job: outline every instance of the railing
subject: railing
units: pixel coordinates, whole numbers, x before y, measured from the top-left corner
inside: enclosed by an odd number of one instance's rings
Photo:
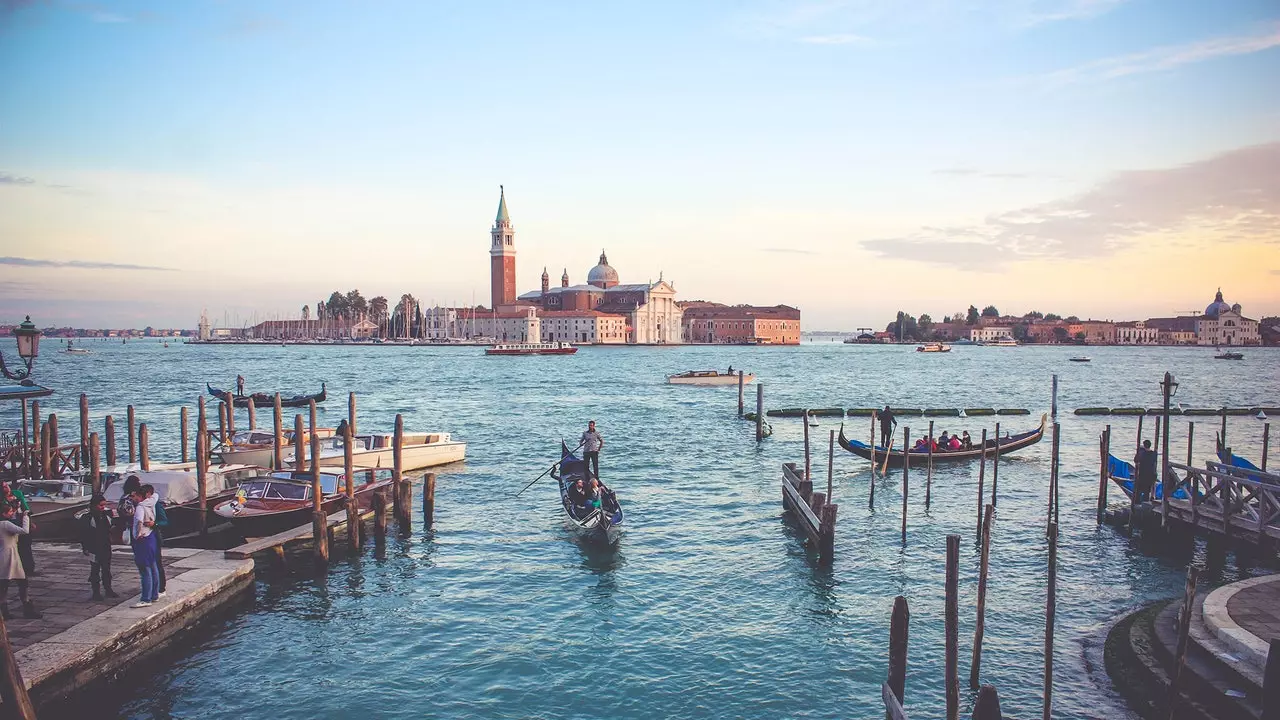
[[[1241,530],[1246,535],[1253,534],[1256,541],[1264,537],[1280,539],[1280,476],[1250,470],[1247,478],[1241,470],[1210,462],[1204,469],[1178,463],[1170,463],[1164,481],[1164,497],[1168,499],[1158,506],[1162,512],[1168,511],[1169,516],[1188,521],[1195,526],[1217,531],[1227,535]],[[1186,499],[1174,498],[1173,494],[1180,489],[1186,491]]]

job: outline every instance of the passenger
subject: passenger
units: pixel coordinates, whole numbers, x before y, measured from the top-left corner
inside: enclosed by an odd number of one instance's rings
[[[914,452],[927,453],[929,445],[927,439],[921,436],[916,442],[912,450]]]
[[[142,487],[148,497],[156,497],[155,512],[155,524],[153,528],[153,535],[156,548],[156,566],[158,578],[158,586],[157,597],[162,597],[166,595],[167,580],[163,564],[162,554],[163,536],[164,529],[170,526],[164,502],[158,499],[154,487],[149,484]]]
[[[603,495],[602,486],[597,478],[592,478],[589,486],[587,490],[587,495],[588,505],[594,509],[599,509],[602,505]]]
[[[728,370],[728,375],[733,375],[734,371],[732,365],[729,365]]]
[[[135,562],[138,568],[141,581],[141,591],[140,600],[130,607],[139,608],[148,607],[158,599],[158,571],[156,567],[156,547],[153,535],[155,523],[155,496],[148,498],[146,492],[140,487],[132,493],[133,504],[131,536],[131,541]]]
[[[940,450],[945,451],[950,449],[950,437],[948,432],[944,430],[938,438],[937,441],[937,449]]]
[[[567,490],[567,494],[571,507],[576,514],[582,515],[587,507],[587,498],[583,480],[580,476]]]
[[[125,480],[122,489],[122,495],[117,505],[115,519],[116,526],[121,531],[122,543],[131,545],[131,535],[133,515],[136,504],[133,495],[141,486],[140,478],[136,475],[129,475]]]
[[[961,442],[962,448],[966,450],[970,450],[973,448],[973,444],[972,439],[968,431],[964,431]]]
[[[962,448],[962,444],[960,440],[956,435],[952,435],[949,442],[948,447],[949,450],[954,451],[960,450]]]

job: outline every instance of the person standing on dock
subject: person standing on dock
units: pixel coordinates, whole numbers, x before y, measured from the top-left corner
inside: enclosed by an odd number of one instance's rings
[[[604,445],[603,437],[596,429],[596,421],[590,420],[587,429],[581,436],[581,442],[583,449],[583,458],[588,477],[599,478],[599,454]]]
[[[135,608],[149,607],[158,599],[158,572],[156,566],[155,538],[153,532],[155,524],[155,497],[148,498],[144,489],[138,488],[132,494],[134,509],[132,520],[132,546],[135,562],[139,572],[141,583],[141,593],[139,602],[131,606]]]
[[[7,620],[12,618],[8,605],[8,590],[11,583],[17,584],[24,618],[37,619],[42,617],[30,599],[28,583],[18,551],[17,540],[20,536],[29,534],[30,522],[28,514],[20,512],[11,504],[4,504],[0,509],[0,616]]]
[[[892,412],[890,407],[887,403],[885,408],[879,415],[879,419],[881,430],[881,447],[888,449],[892,441],[895,428],[897,423],[896,418]]]
[[[111,543],[110,538],[112,521],[109,512],[109,503],[101,493],[92,495],[89,511],[79,517],[80,541],[83,552],[90,559],[90,573],[89,580],[92,590],[91,601],[102,600],[104,590],[106,598],[118,598],[112,587],[111,560]]]
[[[1144,440],[1142,447],[1138,449],[1135,464],[1138,471],[1134,489],[1138,503],[1150,500],[1153,489],[1157,479],[1157,466],[1158,454],[1152,449],[1150,440]]]
[[[239,395],[245,395],[245,381],[242,375],[237,375],[236,382],[237,391],[236,394]]]

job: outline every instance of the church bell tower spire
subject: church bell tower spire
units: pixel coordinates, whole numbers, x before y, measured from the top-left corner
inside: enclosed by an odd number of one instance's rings
[[[491,300],[493,308],[514,303],[516,299],[514,228],[511,223],[505,198],[505,189],[500,184],[500,200],[494,224],[491,230]]]

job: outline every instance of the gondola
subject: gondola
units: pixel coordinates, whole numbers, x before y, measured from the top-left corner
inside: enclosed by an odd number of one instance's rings
[[[578,457],[562,441],[562,458],[559,464],[551,470],[551,476],[557,480],[562,506],[569,523],[579,535],[611,544],[616,543],[622,532],[625,521],[624,513],[613,491],[606,489],[601,508],[590,510],[582,514],[575,511],[569,499],[568,490],[576,481],[586,476],[586,466],[584,461]]]
[[[975,447],[968,450],[934,451],[932,455],[934,463],[947,462],[955,462],[980,458],[985,454],[989,458],[998,454],[1003,455],[1032,445],[1040,441],[1044,434],[1047,418],[1045,413],[1038,428],[1030,431],[1001,438],[997,446],[996,439],[989,439],[984,447]],[[856,440],[850,440],[845,437],[842,425],[838,438],[840,445],[847,451],[864,458],[872,459],[872,449],[870,445]],[[899,449],[889,450],[888,465],[892,467],[901,467],[903,463],[904,453]],[[927,461],[928,453],[924,451],[912,450],[910,454],[912,459],[912,465],[919,466]],[[885,449],[877,446],[874,450],[876,463],[884,463]]]
[[[297,395],[289,397],[281,397],[281,407],[298,407],[307,406],[313,399],[317,404],[325,401],[327,397],[326,385],[322,381],[322,388],[319,393],[312,395]],[[251,398],[257,408],[274,406],[274,395],[263,393],[254,393],[250,395],[233,395],[233,403],[235,407],[247,407]],[[224,400],[228,391],[217,389],[206,383],[207,392],[212,396]]]

